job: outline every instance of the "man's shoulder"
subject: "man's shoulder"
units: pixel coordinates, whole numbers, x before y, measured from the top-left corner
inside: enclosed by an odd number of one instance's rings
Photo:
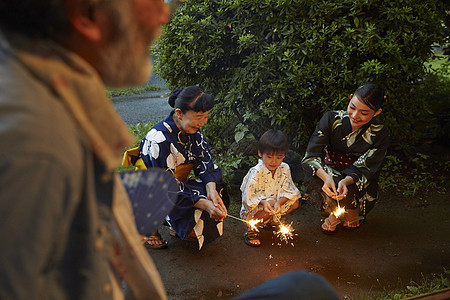
[[[53,94],[51,90],[21,68],[10,64],[5,66],[2,62],[0,66],[0,74],[10,70],[8,78],[0,77],[0,117],[2,121],[0,125],[0,139],[2,143],[0,151],[1,157],[22,156],[26,157],[35,156],[37,160],[46,157],[64,160],[68,163],[75,163],[81,154],[80,138],[73,120],[60,100]]]

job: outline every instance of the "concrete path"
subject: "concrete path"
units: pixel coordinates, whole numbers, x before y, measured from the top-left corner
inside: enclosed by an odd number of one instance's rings
[[[167,90],[161,90],[163,91],[147,92],[142,94],[124,97],[113,97],[112,99],[114,106],[119,114],[127,125],[133,125],[141,122],[158,122],[165,118],[169,114],[172,109],[168,103],[168,98],[171,92]]]

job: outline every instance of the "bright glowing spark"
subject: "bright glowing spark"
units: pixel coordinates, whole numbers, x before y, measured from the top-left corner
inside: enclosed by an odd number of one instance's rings
[[[333,213],[334,214],[336,218],[340,217],[341,215],[345,213],[345,208],[341,207],[338,206]]]
[[[258,227],[256,225],[263,221],[262,219],[252,219],[248,221],[248,223],[250,226],[250,228],[256,231],[259,231]]]
[[[276,233],[278,237],[281,240],[286,242],[287,245],[292,238],[293,240],[294,233],[293,235],[294,230],[291,225],[292,225],[292,221],[291,224],[288,225],[280,223],[279,228],[279,229]]]

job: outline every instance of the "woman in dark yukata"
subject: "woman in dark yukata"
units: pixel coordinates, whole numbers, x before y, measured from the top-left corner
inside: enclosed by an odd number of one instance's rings
[[[315,190],[320,192],[322,196],[322,215],[327,218],[321,226],[322,231],[327,234],[334,234],[342,221],[342,228],[355,231],[366,218],[366,214],[373,208],[378,197],[378,179],[390,142],[390,135],[389,130],[375,119],[382,111],[382,105],[385,99],[384,90],[374,82],[367,82],[360,85],[350,97],[350,101],[346,110],[332,111],[325,113],[318,123],[310,139],[302,164],[305,174],[305,180],[307,184],[306,195]],[[338,206],[345,209],[344,218],[340,217],[335,211]]]
[[[140,156],[143,160],[147,168],[152,167],[161,168],[173,173],[179,184],[179,191],[176,205],[167,218],[170,228],[171,235],[177,236],[182,239],[198,241],[200,250],[204,243],[212,241],[223,234],[223,220],[227,215],[227,208],[229,204],[228,195],[224,189],[221,170],[214,164],[209,145],[199,129],[207,123],[209,112],[214,107],[214,99],[212,95],[205,93],[197,86],[189,86],[182,89],[175,89],[167,102],[175,109],[166,118],[154,126],[140,143]],[[162,240],[161,235],[157,232],[147,239],[146,246],[152,248],[163,248],[167,246],[166,241]],[[194,176],[188,177],[193,169]]]

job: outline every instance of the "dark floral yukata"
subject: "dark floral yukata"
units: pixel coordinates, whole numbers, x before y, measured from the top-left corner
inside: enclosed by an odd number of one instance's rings
[[[378,179],[390,142],[389,130],[383,125],[374,119],[360,128],[352,132],[350,121],[347,111],[330,111],[325,114],[318,123],[310,139],[302,164],[305,174],[305,180],[308,184],[307,193],[313,190],[321,190],[323,183],[315,174],[318,169],[323,168],[328,174],[332,175],[336,184],[347,176],[351,176],[356,183],[348,186],[349,192],[346,198],[340,201],[340,205],[350,209],[359,208],[360,213],[363,217],[372,209],[378,197]],[[328,214],[334,209],[330,207],[323,207]],[[322,197],[326,198],[322,192]]]
[[[197,237],[200,249],[204,244],[212,241],[223,233],[223,222],[218,222],[211,218],[207,212],[193,207],[198,200],[207,198],[206,188],[206,184],[210,182],[215,182],[220,195],[221,195],[226,207],[229,207],[229,200],[226,191],[222,191],[223,186],[222,175],[220,168],[214,164],[209,145],[200,131],[200,130],[193,134],[182,133],[175,123],[172,117],[174,112],[172,112],[165,119],[154,126],[147,134],[140,144],[140,156],[147,167],[155,167],[164,169],[175,174],[178,167],[188,164],[193,164],[193,170],[196,177],[179,182],[179,192],[177,202],[174,208],[168,217],[168,221],[175,230],[178,236],[183,239],[193,230]]]

